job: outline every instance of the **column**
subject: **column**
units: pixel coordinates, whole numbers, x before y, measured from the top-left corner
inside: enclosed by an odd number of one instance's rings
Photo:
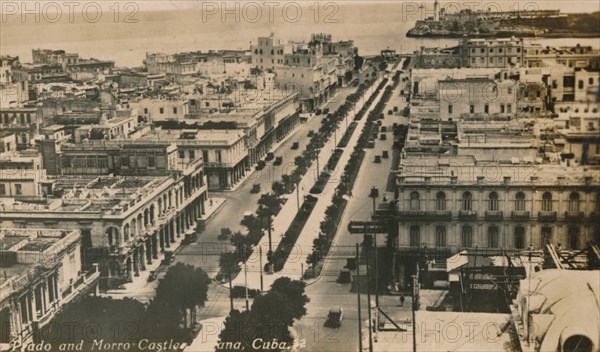
[[[139,276],[139,257],[138,259],[139,254],[137,250],[138,249],[134,249],[133,254],[133,262],[134,276]]]
[[[175,225],[173,220],[172,219],[169,223],[170,229],[170,242],[173,243],[175,242]]]
[[[158,254],[157,233],[153,234],[151,241],[152,241],[152,255],[153,259],[158,259]],[[164,249],[164,240],[161,239],[161,251],[165,250]],[[162,227],[161,230],[159,231],[162,231]]]
[[[145,248],[144,244],[142,244],[135,250],[139,251],[140,269],[141,271],[145,271]]]
[[[152,264],[152,239],[155,235],[154,233],[152,236],[146,239],[146,247],[145,245],[146,253],[146,257],[147,263],[148,265]]]
[[[161,252],[164,252],[165,244],[165,239],[166,227],[164,226],[160,228],[159,234],[160,248]],[[167,242],[168,244],[168,241]]]

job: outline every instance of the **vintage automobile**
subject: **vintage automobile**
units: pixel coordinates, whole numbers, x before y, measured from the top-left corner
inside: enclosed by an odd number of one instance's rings
[[[324,324],[325,327],[333,328],[337,328],[341,326],[341,323],[343,319],[343,312],[342,308],[337,307],[339,308],[330,308],[328,314],[327,319]]]

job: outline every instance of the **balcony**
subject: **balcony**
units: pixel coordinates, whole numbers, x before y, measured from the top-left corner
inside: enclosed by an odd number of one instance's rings
[[[538,217],[539,221],[549,222],[556,221],[557,217],[557,212],[555,211],[539,211],[538,213]]]
[[[477,216],[477,212],[476,211],[468,210],[460,210],[459,213],[459,218],[460,220],[471,221],[476,220]]]
[[[569,221],[580,221],[584,220],[584,213],[579,211],[566,211],[565,214],[565,219]]]
[[[428,215],[429,219],[434,220],[450,220],[452,216],[452,212],[449,210],[435,210],[437,211],[432,211],[428,212]]]
[[[511,213],[511,217],[513,221],[525,221],[530,219],[530,212],[528,211],[512,211]]]
[[[427,211],[417,210],[402,210],[398,212],[399,218],[399,219],[406,220],[423,220],[428,219],[428,213]]]
[[[489,221],[499,221],[503,220],[503,212],[501,211],[486,211],[485,214],[485,219]]]

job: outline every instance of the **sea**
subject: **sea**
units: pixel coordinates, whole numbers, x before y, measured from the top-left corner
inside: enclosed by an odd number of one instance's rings
[[[213,2],[201,1],[189,3],[184,7],[173,1],[170,6],[164,6],[150,10],[133,2],[94,2],[97,6],[77,5],[72,11],[67,2],[42,3],[37,15],[20,13],[20,2],[14,2],[13,8],[3,5],[0,26],[0,55],[19,56],[22,62],[31,62],[31,50],[35,48],[58,49],[79,53],[79,57],[114,60],[118,67],[142,67],[146,53],[159,52],[171,53],[187,51],[229,49],[246,49],[261,36],[268,36],[272,33],[283,41],[296,41],[309,40],[311,33],[327,33],[332,35],[333,40],[353,40],[361,55],[378,55],[382,49],[391,48],[402,54],[412,52],[422,46],[443,48],[455,46],[459,39],[436,39],[406,38],[405,33],[422,17],[431,15],[416,8],[407,8],[407,2],[352,3],[318,2]],[[600,47],[599,38],[580,39],[564,38],[539,40],[543,45],[558,46],[579,44]]]

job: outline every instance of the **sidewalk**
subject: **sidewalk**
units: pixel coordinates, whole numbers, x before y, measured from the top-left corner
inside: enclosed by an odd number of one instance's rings
[[[360,133],[368,115],[368,111],[361,120],[337,165],[333,174],[322,193],[318,195],[318,201],[295,245],[294,249],[288,258],[282,271],[272,274],[264,273],[258,257],[258,251],[254,251],[253,255],[247,260],[247,279],[248,287],[260,289],[261,273],[263,274],[263,289],[267,289],[277,278],[286,276],[295,279],[302,279],[302,267],[306,261],[306,257],[311,253],[312,241],[318,234],[321,221],[330,202],[343,170],[350,157],[353,147],[357,143]],[[320,170],[316,170],[316,161],[299,182],[300,196],[300,206],[302,206],[304,196],[314,184],[319,173],[323,170],[336,147],[332,136],[318,154]],[[282,236],[288,229],[298,210],[296,202],[290,200],[284,204],[279,214],[273,219],[272,248],[275,250]],[[262,265],[267,263],[267,254],[269,250],[269,239],[267,233],[258,245],[263,248]],[[360,106],[356,106],[356,112],[360,110],[370,95],[371,96],[381,81],[380,77],[365,94]],[[238,275],[233,281],[233,285],[245,286],[244,275]],[[337,131],[339,138],[346,132],[346,124],[341,124]],[[369,111],[385,91],[381,90],[377,99],[373,102]],[[349,111],[348,119],[353,120],[355,111]]]
[[[164,255],[160,253],[159,258],[153,260],[152,264],[146,264],[146,270],[139,272],[139,276],[134,276],[132,281],[123,285],[123,288],[119,289],[112,289],[100,294],[100,296],[109,297],[116,299],[122,299],[128,297],[133,297],[143,301],[153,296],[158,282],[158,278],[150,282],[147,281],[151,271],[156,271],[159,267]],[[219,198],[211,197],[206,200],[205,207],[205,213],[201,217],[202,220],[207,220],[226,202],[226,198]],[[185,236],[180,236],[175,239],[175,243],[171,243],[171,250],[175,252],[180,248],[181,243]]]

